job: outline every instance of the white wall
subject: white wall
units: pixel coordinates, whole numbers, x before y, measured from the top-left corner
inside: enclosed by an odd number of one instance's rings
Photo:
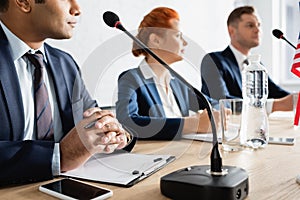
[[[138,26],[144,15],[148,13],[154,8],[160,6],[166,6],[175,9],[180,14],[181,20],[181,28],[185,36],[189,42],[189,47],[186,52],[186,62],[194,64],[189,66],[186,65],[182,67],[177,64],[176,69],[187,78],[197,87],[200,88],[200,76],[198,67],[201,59],[205,52],[216,50],[221,50],[226,47],[229,41],[226,26],[226,19],[233,7],[233,3],[229,1],[219,0],[210,1],[206,0],[191,0],[187,1],[181,0],[149,0],[145,1],[139,0],[80,0],[82,11],[82,15],[80,19],[80,23],[76,29],[74,37],[72,39],[64,41],[50,41],[50,43],[65,50],[73,55],[81,67],[84,78],[88,88],[93,96],[98,99],[100,105],[113,105],[116,99],[117,76],[126,69],[134,67],[139,63],[140,58],[134,58],[131,54],[131,40],[120,31],[109,27],[105,25],[102,19],[103,12],[110,10],[118,14],[124,26],[131,32],[135,34]]]
[[[91,93],[99,102],[101,106],[113,105],[116,99],[117,83],[117,77],[123,71],[129,68],[136,67],[139,62],[140,58],[134,58],[131,54],[131,47],[132,41],[125,34],[118,30],[106,26],[102,20],[102,16],[105,11],[112,11],[118,14],[123,25],[131,32],[135,34],[138,26],[144,15],[148,13],[154,8],[160,6],[166,6],[175,9],[181,15],[181,28],[185,36],[188,40],[189,44],[185,54],[185,62],[177,64],[174,68],[194,85],[199,88],[200,84],[199,64],[202,57],[206,52],[222,50],[228,45],[229,41],[226,24],[227,17],[234,7],[246,3],[257,6],[258,11],[262,17],[264,26],[269,32],[272,27],[272,14],[271,10],[272,0],[239,0],[233,1],[225,0],[191,0],[187,1],[183,0],[115,0],[79,0],[82,10],[82,15],[78,26],[72,39],[64,41],[50,41],[50,43],[65,50],[73,55],[81,67],[86,84]],[[263,44],[256,50],[263,55],[263,62],[268,66],[272,66],[272,45],[270,33],[267,33],[263,38]]]

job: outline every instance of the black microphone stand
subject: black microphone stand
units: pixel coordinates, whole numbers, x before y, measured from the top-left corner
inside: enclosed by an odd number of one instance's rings
[[[296,47],[284,37],[281,38],[286,41],[289,45],[295,49],[296,49]]]
[[[103,14],[103,19],[108,26],[117,28],[121,30],[162,65],[172,73],[188,87],[193,90],[199,102],[205,103],[210,120],[213,136],[213,147],[211,155],[211,165],[197,166],[188,167],[171,173],[161,178],[161,191],[164,195],[173,199],[225,199],[229,200],[234,199],[244,199],[248,194],[248,176],[245,170],[236,167],[226,166],[226,169],[222,169],[222,159],[219,152],[216,127],[210,104],[203,94],[190,84],[164,61],[143,43],[124,28],[122,24],[120,23],[119,18],[115,13],[108,11]]]

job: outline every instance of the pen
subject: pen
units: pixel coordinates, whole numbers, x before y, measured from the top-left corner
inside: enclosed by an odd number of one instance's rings
[[[170,157],[166,159],[166,161],[167,163],[171,161],[175,160],[176,157],[174,156],[170,156]]]

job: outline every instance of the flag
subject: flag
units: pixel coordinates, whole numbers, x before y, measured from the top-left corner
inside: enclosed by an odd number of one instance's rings
[[[291,72],[298,76],[300,79],[300,32],[299,34],[298,42],[297,46],[296,51],[294,58],[292,67]]]
[[[292,67],[291,72],[293,73],[300,78],[300,31],[299,34],[298,41],[296,51],[294,58]],[[300,91],[298,94],[298,101],[296,107],[296,111],[294,121],[294,126],[295,126],[299,127],[300,115]],[[299,11],[300,9],[300,0],[299,2]]]

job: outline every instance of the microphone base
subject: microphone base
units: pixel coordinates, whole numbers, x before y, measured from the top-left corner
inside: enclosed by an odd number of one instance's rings
[[[162,177],[160,181],[160,185],[161,193],[167,197],[174,199],[208,199],[206,200],[216,199],[237,200],[244,199],[247,197],[249,190],[248,174],[244,169],[232,166],[223,166],[224,170],[228,170],[228,174],[219,176],[212,175],[206,172],[210,170],[210,165],[205,165],[201,166],[193,166],[178,170]]]

